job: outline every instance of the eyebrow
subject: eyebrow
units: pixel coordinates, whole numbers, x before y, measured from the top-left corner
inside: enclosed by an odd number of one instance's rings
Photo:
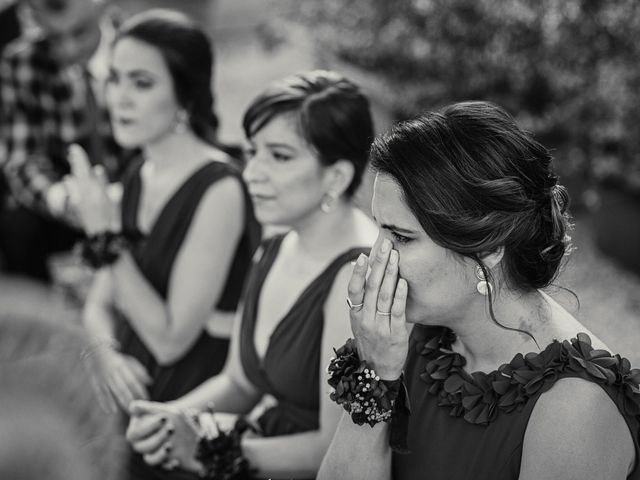
[[[150,77],[155,77],[155,74],[149,71],[142,69],[135,69],[127,72],[127,75],[131,77],[141,76]]]
[[[284,148],[290,150],[294,152],[296,151],[295,147],[291,146],[287,144],[274,142],[270,142],[266,144],[266,145],[271,148]]]
[[[117,68],[113,66],[109,66],[109,72],[113,74],[124,75],[131,77],[139,77],[141,76],[155,78],[155,74],[149,71],[142,69],[137,69],[126,71],[122,71]]]
[[[381,228],[383,228],[387,230],[392,230],[398,233],[413,234],[417,233],[413,230],[408,229],[396,226],[397,225],[389,224],[384,223],[386,224],[381,224]],[[374,214],[373,219],[374,221],[378,221],[377,220]]]

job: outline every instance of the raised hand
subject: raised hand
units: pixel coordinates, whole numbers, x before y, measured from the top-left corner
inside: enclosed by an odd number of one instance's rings
[[[64,178],[64,183],[69,194],[71,208],[85,231],[89,235],[111,230],[117,222],[116,209],[108,194],[108,181],[104,168],[99,165],[92,167],[85,151],[78,144],[70,145],[68,159],[72,173]]]
[[[392,248],[392,244],[388,239],[379,237],[372,249],[369,258],[363,254],[357,259],[348,287],[351,327],[356,339],[360,358],[370,363],[380,377],[386,380],[394,380],[400,377],[408,351],[408,338],[410,329],[406,323],[405,310],[408,289],[407,282],[399,276],[398,263],[399,259],[398,252]]]

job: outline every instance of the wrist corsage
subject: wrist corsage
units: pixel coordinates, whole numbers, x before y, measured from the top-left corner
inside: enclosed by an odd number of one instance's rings
[[[202,478],[220,480],[250,480],[252,471],[248,461],[243,455],[241,444],[242,435],[246,431],[252,429],[251,425],[240,416],[231,432],[225,432],[215,427],[216,435],[212,434],[211,427],[200,429],[196,459],[203,465]],[[199,423],[202,424],[203,419],[199,417]]]
[[[406,430],[410,409],[402,375],[398,379],[391,381],[380,379],[373,368],[364,361],[360,359],[354,339],[348,339],[344,345],[335,351],[336,355],[330,362],[328,368],[329,377],[328,382],[332,389],[330,396],[331,400],[339,404],[350,414],[352,421],[358,425],[368,424],[372,427],[376,424],[382,422],[391,423],[390,445],[395,451],[402,452],[408,451],[406,445]]]
[[[109,231],[97,234],[88,237],[84,239],[81,245],[81,253],[82,257],[89,265],[95,269],[100,268],[104,266],[113,264],[119,257],[123,250],[129,248],[129,242],[122,233],[117,233]]]

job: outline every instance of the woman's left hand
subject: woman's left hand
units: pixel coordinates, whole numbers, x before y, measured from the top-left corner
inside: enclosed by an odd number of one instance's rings
[[[104,169],[101,165],[91,166],[86,153],[79,145],[74,144],[69,147],[68,160],[71,167],[71,174],[64,177],[64,183],[68,191],[71,207],[87,235],[92,235],[112,230],[117,223],[117,207],[110,198],[108,191],[108,180]]]
[[[169,404],[145,401],[133,401],[130,406],[130,422],[126,432],[127,439],[135,451],[143,455],[144,461],[151,466],[160,466],[170,469],[177,467],[190,471],[197,472],[202,471],[202,464],[195,459],[199,440],[198,435],[182,410]]]

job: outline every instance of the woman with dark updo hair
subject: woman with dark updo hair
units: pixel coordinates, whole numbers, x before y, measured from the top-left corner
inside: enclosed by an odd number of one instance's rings
[[[605,350],[606,346],[542,290],[553,282],[570,247],[567,192],[553,172],[550,154],[499,107],[483,101],[456,104],[402,123],[374,141],[370,155],[376,175],[372,211],[381,231],[370,255],[358,258],[347,290],[355,342],[349,340],[329,366],[329,382],[335,389],[331,397],[351,414],[344,414],[320,471],[319,479],[480,479],[505,480],[602,478],[611,479],[638,478],[638,447],[640,411],[639,370],[631,370],[628,361]]]
[[[119,256],[103,262],[97,273],[83,314],[86,327],[104,346],[100,354],[107,368],[110,392],[126,412],[132,399],[166,401],[178,398],[221,370],[227,355],[231,322],[239,300],[242,284],[261,234],[253,213],[252,203],[235,161],[216,139],[217,120],[212,111],[211,77],[213,57],[210,42],[202,30],[181,13],[154,9],[131,18],[123,24],[113,44],[106,96],[115,138],[122,147],[141,149],[141,156],[133,160],[124,179],[121,211],[114,215],[99,172],[90,168],[85,154],[78,146],[69,151],[73,174],[67,181],[81,223],[90,238],[112,240],[105,232],[117,230],[127,243],[112,244]]]

